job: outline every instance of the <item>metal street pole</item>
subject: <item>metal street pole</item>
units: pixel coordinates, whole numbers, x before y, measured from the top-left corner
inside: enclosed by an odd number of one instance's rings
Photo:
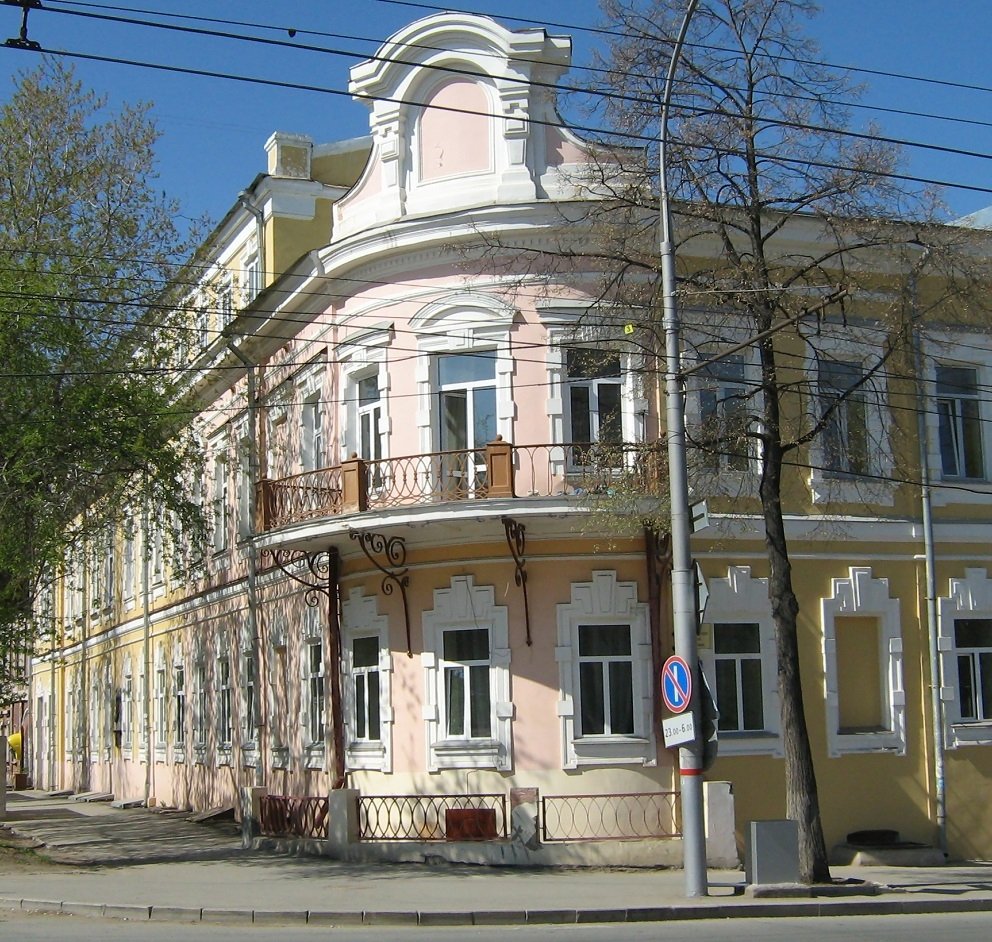
[[[686,453],[684,391],[680,374],[680,323],[676,300],[675,258],[667,177],[668,123],[674,76],[681,54],[690,20],[699,0],[689,0],[670,62],[662,99],[659,151],[660,226],[661,230],[660,253],[663,296],[663,324],[665,339],[666,410],[671,503],[672,587],[675,650],[695,673],[697,666],[697,618],[690,544],[691,524]],[[708,896],[703,801],[703,763],[699,690],[693,689],[690,705],[695,733],[693,741],[679,750],[684,872],[687,897]]]

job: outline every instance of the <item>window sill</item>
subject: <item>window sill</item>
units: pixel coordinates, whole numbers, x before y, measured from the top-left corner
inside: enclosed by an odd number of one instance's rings
[[[626,736],[589,736],[572,740],[571,751],[574,757],[573,766],[592,765],[608,765],[629,764],[652,765],[656,763],[655,748],[652,740],[647,738]]]
[[[508,768],[507,751],[501,743],[493,739],[455,739],[435,742],[432,747],[433,764],[435,768],[486,768],[503,769]]]
[[[951,740],[948,745],[952,748],[971,745],[992,745],[992,721],[976,721],[972,722],[962,721],[950,725]]]
[[[323,743],[313,743],[305,748],[304,753],[304,768],[312,770],[323,770],[325,766],[325,748]]]
[[[749,730],[745,731],[718,731],[718,757],[725,757],[757,755],[781,756],[783,752],[781,738],[778,733],[765,730]]]
[[[346,747],[346,761],[349,769],[359,769],[382,770],[386,759],[386,750],[384,744],[380,741],[354,741]]]
[[[289,747],[280,746],[271,748],[271,763],[273,769],[286,770],[289,766]]]
[[[906,750],[906,744],[899,735],[889,730],[852,733],[838,732],[831,737],[829,754],[832,758],[850,754],[886,753],[898,755],[904,755]]]

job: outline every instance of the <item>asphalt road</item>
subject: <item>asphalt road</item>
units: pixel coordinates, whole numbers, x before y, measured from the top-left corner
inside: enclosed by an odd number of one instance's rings
[[[697,922],[594,925],[422,928],[394,928],[382,926],[332,929],[334,942],[521,942],[599,942],[607,937],[612,942],[740,942],[742,937],[770,942],[794,942],[799,939],[827,940],[858,940],[864,942],[973,942],[992,938],[992,913],[944,914],[915,916],[826,917],[710,920]],[[28,915],[0,912],[0,938],[28,942],[125,942],[246,942],[277,939],[281,942],[307,942],[326,937],[327,929],[311,928],[137,923],[80,917]]]

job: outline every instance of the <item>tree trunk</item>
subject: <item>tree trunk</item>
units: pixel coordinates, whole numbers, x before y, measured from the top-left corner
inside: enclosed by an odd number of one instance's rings
[[[781,710],[781,733],[785,755],[786,815],[798,823],[799,841],[800,877],[803,883],[829,882],[831,878],[820,816],[816,779],[804,708],[797,625],[799,607],[793,586],[781,504],[782,449],[778,440],[767,441],[760,490],[769,568],[769,593],[775,630],[778,680]]]

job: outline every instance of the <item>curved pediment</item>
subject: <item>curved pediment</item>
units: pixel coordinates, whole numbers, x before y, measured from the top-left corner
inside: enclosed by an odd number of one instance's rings
[[[571,45],[569,37],[553,36],[541,29],[509,30],[488,17],[446,12],[417,21],[392,36],[371,59],[352,68],[350,92],[369,107],[373,149],[360,181],[334,207],[334,240],[407,217],[429,215],[481,206],[529,201],[557,196],[554,180],[563,165],[582,161],[583,144],[559,124],[553,87],[570,63]]]

